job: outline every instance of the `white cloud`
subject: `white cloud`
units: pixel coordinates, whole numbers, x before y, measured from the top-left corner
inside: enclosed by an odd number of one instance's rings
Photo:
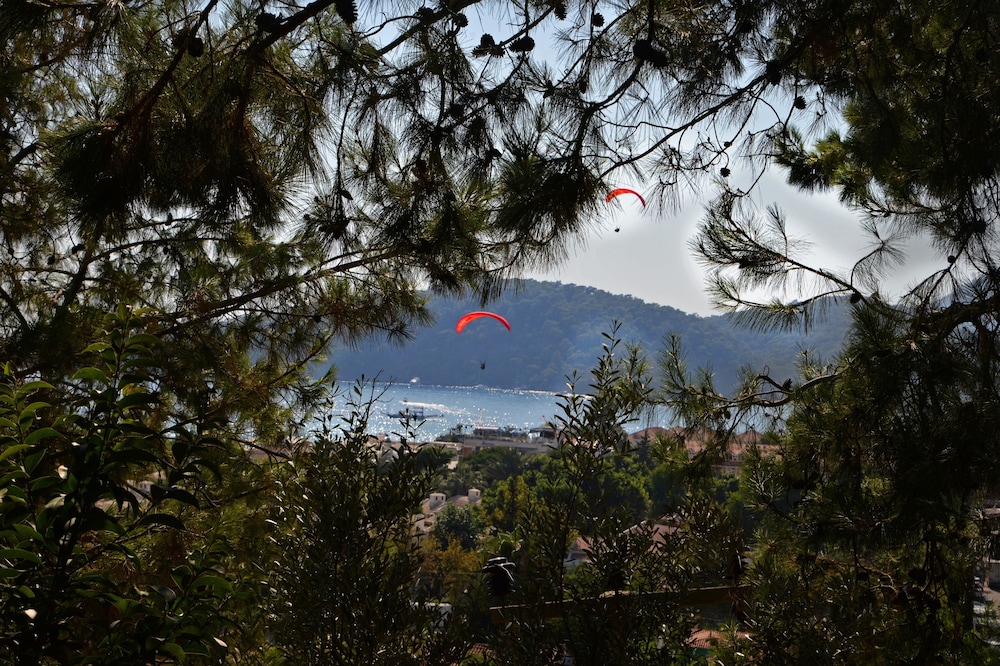
[[[674,307],[686,312],[707,315],[715,314],[705,290],[704,269],[696,260],[689,246],[703,213],[704,201],[692,201],[675,213],[657,211],[653,204],[643,211],[638,205],[609,206],[604,221],[569,260],[546,271],[533,271],[528,277],[591,286],[613,293],[632,295],[645,301]],[[847,272],[856,260],[867,251],[869,239],[862,234],[860,217],[841,204],[834,193],[813,194],[800,192],[785,184],[780,174],[769,174],[762,179],[755,200],[761,209],[774,202],[784,212],[790,234],[810,244],[806,260],[817,266]],[[884,281],[884,296],[896,296],[943,263],[928,244],[915,239],[908,246],[908,261]]]

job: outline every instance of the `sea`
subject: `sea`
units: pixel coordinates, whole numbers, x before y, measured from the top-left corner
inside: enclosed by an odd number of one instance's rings
[[[376,434],[399,435],[405,432],[399,413],[422,414],[424,419],[416,425],[415,441],[432,441],[447,433],[457,431],[469,434],[473,428],[484,426],[526,431],[538,427],[542,427],[564,413],[560,408],[560,394],[546,391],[492,388],[481,386],[449,386],[427,385],[413,381],[402,383],[371,383],[364,385],[362,394],[365,399],[372,397],[375,401],[369,422],[369,433]],[[337,397],[334,404],[334,415],[344,415],[350,412],[351,384],[338,385]],[[646,416],[642,423],[635,423],[631,431],[654,425],[665,425],[654,418]]]

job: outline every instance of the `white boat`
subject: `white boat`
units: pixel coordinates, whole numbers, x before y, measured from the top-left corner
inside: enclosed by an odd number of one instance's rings
[[[404,400],[402,407],[395,411],[387,412],[386,415],[391,417],[408,421],[421,421],[432,418],[439,418],[443,417],[443,413],[434,413],[433,409],[433,405],[423,403],[411,402]]]

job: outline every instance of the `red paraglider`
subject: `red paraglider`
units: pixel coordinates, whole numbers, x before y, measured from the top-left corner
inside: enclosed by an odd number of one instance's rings
[[[457,334],[462,332],[462,331],[469,322],[482,317],[489,317],[495,319],[504,325],[509,332],[511,328],[507,320],[503,317],[494,313],[482,311],[477,311],[475,312],[471,312],[461,317],[458,321],[455,328]]]
[[[606,202],[611,202],[616,197],[622,194],[631,194],[636,196],[644,208],[647,204],[641,194],[632,189],[626,188],[616,188],[609,192],[606,197]]]

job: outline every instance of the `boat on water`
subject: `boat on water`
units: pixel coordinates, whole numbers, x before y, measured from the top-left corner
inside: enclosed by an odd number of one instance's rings
[[[387,412],[386,415],[391,417],[408,421],[421,421],[432,418],[443,418],[443,413],[434,413],[434,406],[423,403],[411,402],[404,400],[402,407],[395,411]]]

